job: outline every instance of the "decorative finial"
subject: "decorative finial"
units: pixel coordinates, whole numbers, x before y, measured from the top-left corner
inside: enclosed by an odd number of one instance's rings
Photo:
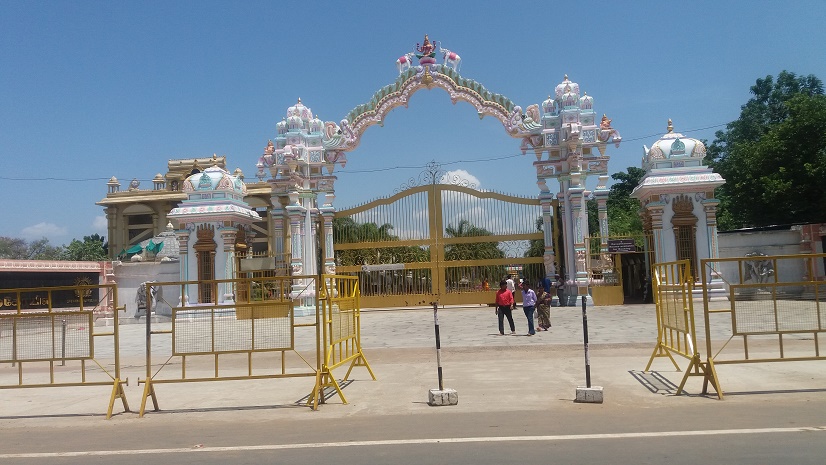
[[[673,132],[673,124],[671,119],[669,117],[668,122],[667,130],[668,132],[669,133]]]
[[[567,74],[564,75],[564,79],[565,81],[569,80],[569,78]]]
[[[297,103],[297,104],[301,104],[301,99],[299,96]]]

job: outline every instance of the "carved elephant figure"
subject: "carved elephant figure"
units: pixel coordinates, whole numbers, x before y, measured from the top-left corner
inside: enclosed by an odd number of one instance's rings
[[[412,65],[412,61],[414,54],[410,52],[404,55],[403,55],[396,60],[396,64],[400,75],[401,74],[409,69]]]
[[[457,73],[461,61],[461,57],[457,54],[447,49],[440,48],[440,52],[443,56],[444,64],[449,67],[453,68]]]

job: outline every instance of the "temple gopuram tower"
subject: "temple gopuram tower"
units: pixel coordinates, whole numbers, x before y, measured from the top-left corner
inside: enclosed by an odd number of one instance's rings
[[[566,280],[575,280],[577,287],[587,286],[589,281],[586,256],[586,240],[589,236],[587,202],[588,197],[593,194],[598,203],[600,234],[604,243],[609,235],[607,218],[608,176],[607,171],[609,156],[605,155],[605,150],[609,142],[619,146],[622,137],[611,126],[611,120],[604,115],[598,120],[593,107],[594,99],[586,93],[581,96],[579,85],[566,77],[555,89],[555,93],[542,103],[541,130],[541,139],[532,142],[538,160],[533,163],[537,173],[545,235],[545,264],[550,276],[557,272],[564,276]],[[558,200],[562,228],[560,232],[563,257],[556,257],[553,252],[551,215],[554,197]],[[598,184],[594,192],[586,191],[586,178],[598,176]],[[550,191],[547,182],[550,178],[559,181],[559,191],[555,194]]]
[[[326,152],[324,142],[335,136],[338,129],[333,123],[323,124],[299,99],[297,103],[287,109],[286,117],[276,124],[275,142],[270,140],[256,166],[258,180],[265,180],[267,168],[270,174],[268,182],[272,188],[272,227],[271,247],[277,256],[290,256],[290,269],[293,276],[310,276],[318,273],[315,237],[319,217],[323,225],[324,249],[324,273],[335,274],[332,236],[333,202],[335,198],[334,185],[336,177],[332,175],[336,162],[344,166],[346,159],[344,153]],[[294,279],[292,298],[310,300],[315,296],[312,279]]]

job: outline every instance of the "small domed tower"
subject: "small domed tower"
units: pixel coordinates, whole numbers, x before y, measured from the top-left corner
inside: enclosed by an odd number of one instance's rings
[[[249,224],[262,219],[244,200],[248,188],[240,178],[215,165],[199,173],[192,174],[183,181],[182,190],[188,197],[167,216],[177,221],[179,225],[178,236],[180,255],[181,277],[183,281],[203,281],[234,278],[236,239],[240,228],[244,230],[242,237],[248,237]],[[234,291],[231,284],[223,283],[216,288],[208,283],[199,284],[196,295],[188,288],[182,300],[194,303],[234,303]]]
[[[699,260],[718,257],[716,211],[719,202],[714,195],[715,189],[725,183],[724,179],[702,163],[707,151],[702,141],[688,137],[674,131],[672,122],[669,118],[666,132],[649,148],[644,146],[642,167],[647,173],[631,195],[640,200],[642,207],[641,213],[645,232],[652,238],[650,246],[654,253],[654,262],[667,262],[686,259],[691,262],[691,274],[699,280]]]

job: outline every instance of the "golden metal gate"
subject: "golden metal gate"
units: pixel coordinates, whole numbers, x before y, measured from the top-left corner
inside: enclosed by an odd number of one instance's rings
[[[536,283],[545,275],[543,262],[544,242],[542,228],[542,210],[538,199],[482,191],[459,185],[433,183],[407,188],[393,195],[356,207],[336,212],[333,226],[335,259],[338,274],[357,275],[360,283],[361,305],[368,308],[423,305],[435,301],[444,304],[476,304],[493,302],[498,283],[505,275],[510,273]]]

